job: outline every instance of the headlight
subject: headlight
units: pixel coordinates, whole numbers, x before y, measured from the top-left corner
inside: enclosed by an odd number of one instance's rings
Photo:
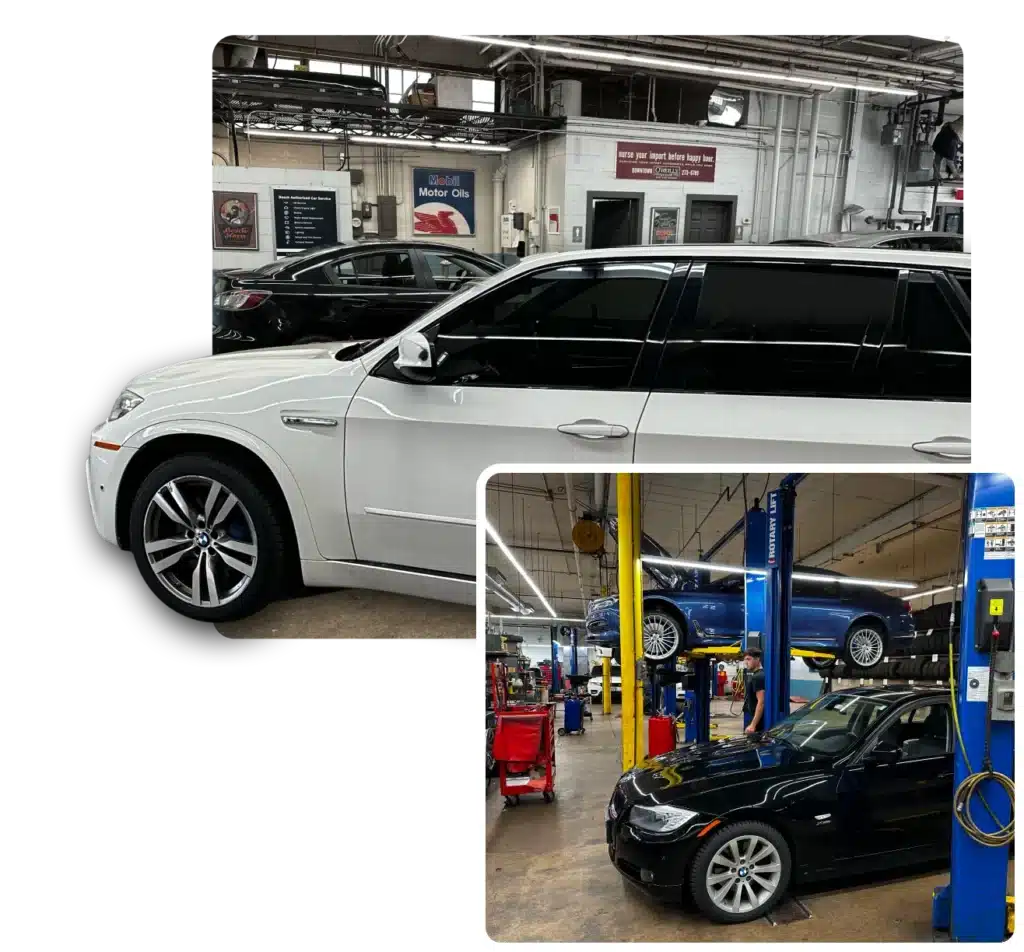
[[[115,402],[107,418],[107,422],[112,422],[121,418],[143,402],[142,397],[129,390],[125,390],[119,396]]]
[[[636,805],[632,808],[627,821],[630,825],[653,833],[668,833],[680,828],[698,815],[697,812],[667,805],[649,806]]]

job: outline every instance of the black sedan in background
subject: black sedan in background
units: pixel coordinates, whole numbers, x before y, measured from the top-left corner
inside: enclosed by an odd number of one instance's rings
[[[769,732],[698,746],[689,746],[650,760],[619,778],[606,812],[606,836],[611,859],[622,875],[656,898],[679,902],[687,890],[705,916],[722,923],[746,922],[764,915],[782,899],[791,884],[948,859],[952,834],[953,728],[948,690],[857,688],[828,694],[795,712]]]
[[[284,258],[251,271],[214,272],[213,349],[215,354],[252,348],[356,339],[382,339],[400,331],[421,314],[471,282],[478,281],[503,269],[503,264],[483,255],[441,243],[380,241],[319,248],[303,255]]]

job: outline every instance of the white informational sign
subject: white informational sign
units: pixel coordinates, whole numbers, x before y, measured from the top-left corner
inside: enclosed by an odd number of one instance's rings
[[[984,539],[984,560],[1003,560],[1015,558],[1015,507],[988,507],[972,509],[970,513],[970,537]]]
[[[985,666],[969,667],[967,675],[967,686],[966,701],[971,702],[987,702],[988,698],[989,678],[989,667]]]
[[[515,248],[516,243],[514,239],[513,224],[513,218],[512,214],[506,214],[501,216],[500,224],[501,228],[500,236],[501,246],[504,249],[511,249]]]

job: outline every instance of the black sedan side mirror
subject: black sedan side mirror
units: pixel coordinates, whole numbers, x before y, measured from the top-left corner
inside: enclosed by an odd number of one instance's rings
[[[897,763],[902,757],[902,749],[897,745],[882,742],[876,745],[874,749],[864,755],[863,762],[867,765],[885,765]]]

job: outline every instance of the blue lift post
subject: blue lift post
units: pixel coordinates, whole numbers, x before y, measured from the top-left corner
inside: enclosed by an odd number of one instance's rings
[[[755,501],[755,506],[746,513],[745,550],[744,554],[745,584],[743,651],[755,645],[760,648],[767,639],[766,634],[771,624],[770,595],[768,580],[768,514],[759,506],[759,501]],[[744,729],[749,725],[750,717],[744,709],[743,720]]]
[[[986,733],[990,729],[989,752],[991,770],[1013,778],[1013,719],[989,721],[988,685],[996,665],[991,654],[977,649],[974,634],[991,603],[987,595],[979,600],[979,582],[995,582],[984,587],[992,591],[1001,583],[1008,588],[1013,582],[1015,562],[1012,552],[987,549],[987,536],[970,531],[979,510],[989,510],[985,517],[1012,523],[1014,517],[998,511],[1014,507],[1014,487],[1009,477],[992,474],[969,475],[964,517],[965,561],[955,704],[967,759],[957,743],[954,758],[954,790],[973,772],[986,771]],[[973,942],[1001,942],[1006,936],[1009,846],[985,846],[972,839],[953,815],[950,884],[933,893],[933,926],[949,930],[952,941]],[[993,780],[985,780],[971,801],[971,816],[979,828],[987,833],[998,828],[980,800],[984,796],[1001,826],[1012,817],[1008,793]],[[1012,632],[1012,590],[1006,623],[1000,628],[1005,637]],[[1012,666],[1013,650],[1000,663]]]

